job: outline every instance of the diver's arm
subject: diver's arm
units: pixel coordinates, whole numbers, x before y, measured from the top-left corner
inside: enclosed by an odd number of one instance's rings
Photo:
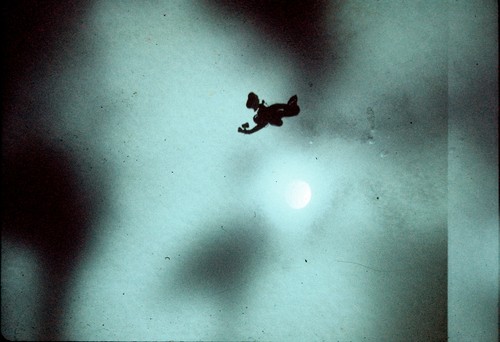
[[[251,134],[256,132],[265,127],[267,125],[256,125],[255,127],[249,130],[240,128],[238,128],[238,132],[245,134]]]

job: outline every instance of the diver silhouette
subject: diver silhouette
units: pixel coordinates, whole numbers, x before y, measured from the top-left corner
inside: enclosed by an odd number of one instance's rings
[[[296,95],[292,96],[289,100],[287,104],[283,104],[279,103],[268,106],[263,99],[260,104],[258,96],[254,93],[250,92],[245,106],[250,109],[250,108],[257,112],[253,119],[256,125],[250,130],[248,122],[243,124],[242,126],[238,128],[238,132],[245,134],[252,134],[263,128],[268,124],[275,126],[282,126],[283,122],[281,118],[295,116],[299,114],[300,110],[299,106],[297,104],[298,99]]]

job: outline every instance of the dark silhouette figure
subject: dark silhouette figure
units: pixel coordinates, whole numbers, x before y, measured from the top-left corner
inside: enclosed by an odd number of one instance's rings
[[[254,128],[248,130],[250,124],[245,123],[240,127],[238,128],[238,132],[245,134],[252,134],[263,128],[268,124],[276,126],[282,126],[283,122],[281,118],[295,116],[299,114],[300,110],[299,106],[297,104],[298,99],[296,95],[292,96],[289,100],[287,104],[274,104],[268,107],[263,99],[260,104],[258,96],[252,92],[247,95],[248,97],[246,107],[252,109],[257,112],[253,119],[256,124]]]

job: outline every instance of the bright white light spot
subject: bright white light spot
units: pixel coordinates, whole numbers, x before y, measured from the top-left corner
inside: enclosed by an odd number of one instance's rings
[[[293,180],[288,186],[286,190],[285,198],[289,206],[295,209],[301,209],[305,207],[310,202],[312,193],[309,185],[307,182],[300,180]]]

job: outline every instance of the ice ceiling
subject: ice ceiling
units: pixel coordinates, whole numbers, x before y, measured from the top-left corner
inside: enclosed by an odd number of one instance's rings
[[[8,35],[2,140],[2,334],[9,339],[124,340],[407,340],[494,340],[498,333],[498,186],[497,11],[494,3],[365,1],[253,2],[128,2],[108,1],[60,3],[23,2],[9,5],[4,20]],[[249,136],[238,133],[236,128],[255,114],[244,105],[250,91],[270,103],[283,103],[296,93],[301,113]]]

